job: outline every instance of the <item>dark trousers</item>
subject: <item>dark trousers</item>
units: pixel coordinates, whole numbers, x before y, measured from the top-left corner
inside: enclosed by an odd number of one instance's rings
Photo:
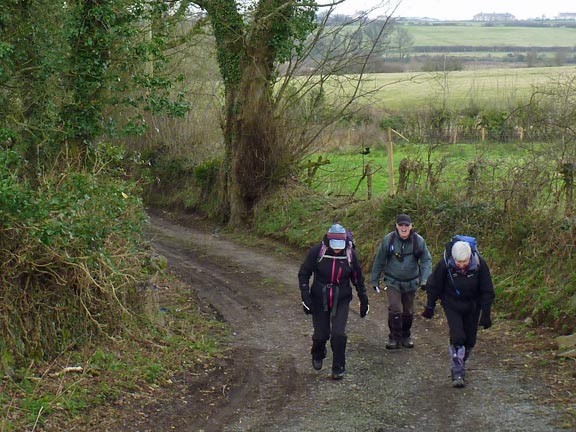
[[[479,322],[480,310],[475,306],[471,305],[469,309],[465,310],[456,310],[448,307],[444,307],[444,311],[448,322],[449,330],[450,344],[456,346],[463,346],[467,349],[472,349],[475,345],[477,340],[478,322]]]
[[[388,312],[393,315],[398,314],[413,315],[414,311],[414,299],[417,291],[402,293],[398,290],[394,288],[389,287],[386,291],[389,305],[388,306]]]
[[[315,312],[312,317],[314,332],[312,338],[313,343],[311,352],[313,359],[324,359],[326,355],[326,343],[331,338],[331,345],[333,353],[333,366],[345,367],[345,353],[347,336],[346,335],[346,328],[349,312],[349,302],[338,302],[337,308],[335,313],[332,317],[330,311],[323,311]]]

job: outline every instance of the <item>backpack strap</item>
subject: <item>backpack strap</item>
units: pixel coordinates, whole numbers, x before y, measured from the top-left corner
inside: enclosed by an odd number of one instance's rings
[[[421,237],[417,232],[413,230],[411,234],[412,238],[412,253],[417,260],[422,256],[423,252],[420,247],[419,240]],[[390,258],[394,253],[394,244],[397,237],[396,229],[390,237],[387,253],[387,258]]]
[[[396,231],[393,231],[390,237],[388,246],[387,251],[387,258],[390,258],[394,253],[394,245],[397,235]]]
[[[323,258],[328,257],[328,258],[340,260],[345,259],[348,261],[348,265],[352,268],[352,260],[353,258],[352,245],[348,243],[345,250],[345,255],[327,255],[328,246],[322,241],[321,247],[318,254],[318,258],[317,262],[320,262]]]
[[[418,239],[423,238],[415,231],[412,232],[413,242],[413,255],[414,255],[416,259],[421,259],[420,258],[423,254],[423,252],[420,247],[420,243]]]
[[[321,244],[321,247],[318,254],[318,262],[322,260],[324,258],[326,251],[328,247],[327,246],[323,241]]]

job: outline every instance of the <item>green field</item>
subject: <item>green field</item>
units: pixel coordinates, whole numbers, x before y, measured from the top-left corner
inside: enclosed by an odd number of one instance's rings
[[[414,37],[414,46],[501,46],[538,47],[574,47],[576,40],[576,29],[560,27],[545,27],[484,26],[468,23],[464,25],[420,25],[406,24],[402,26]]]
[[[368,192],[366,179],[361,180],[364,166],[369,163],[372,169],[373,194],[378,195],[389,193],[390,181],[388,170],[388,154],[386,148],[373,149],[370,155],[364,156],[352,148],[348,153],[328,154],[322,154],[323,159],[329,159],[330,163],[319,168],[313,180],[312,185],[316,190],[330,195],[349,196],[357,189],[355,197],[361,199],[366,199]],[[510,144],[451,144],[438,146],[431,154],[431,162],[436,164],[441,160],[445,160],[446,166],[441,177],[443,184],[450,185],[457,188],[466,186],[467,164],[480,158],[493,168],[487,171],[487,175],[498,177],[500,170],[517,163],[529,156],[530,152],[526,147]],[[393,154],[393,158],[395,185],[397,186],[400,161],[406,158],[420,161],[424,167],[427,163],[429,145],[414,144],[395,144]],[[424,184],[427,175],[423,171],[421,176],[418,180],[418,184]],[[316,154],[309,159],[314,161],[320,155]]]
[[[447,107],[455,109],[466,107],[473,102],[476,106],[485,106],[496,108],[507,106],[527,99],[532,93],[535,87],[550,84],[564,76],[572,76],[576,73],[576,69],[573,65],[563,67],[486,69],[476,70],[445,72],[372,74],[367,76],[362,90],[370,93],[370,99],[367,103],[386,110],[402,110],[428,107],[445,101]]]

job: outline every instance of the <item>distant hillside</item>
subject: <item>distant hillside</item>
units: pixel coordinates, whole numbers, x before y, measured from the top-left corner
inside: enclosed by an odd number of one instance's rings
[[[532,27],[512,25],[478,23],[466,22],[468,23],[440,24],[424,24],[398,23],[414,37],[414,45],[422,47],[429,46],[451,46],[455,47],[462,46],[495,47],[503,46],[512,47],[551,48],[563,47],[573,49],[576,41],[576,28],[560,27]]]
[[[399,18],[391,23],[385,39],[374,53],[366,71],[376,73],[451,71],[489,68],[516,67],[556,67],[576,64],[576,20],[547,20],[496,22],[462,21],[434,21]],[[371,35],[377,25],[372,23],[372,31],[368,25],[363,38],[365,45],[370,45]],[[330,21],[330,25],[341,25],[346,19],[341,16],[337,19]],[[342,73],[358,73],[352,67]]]
[[[407,50],[411,65],[407,65],[403,70],[441,70],[448,65],[447,70],[461,70],[482,67],[502,67],[507,64],[514,67],[559,66],[576,64],[576,29],[565,25],[543,26],[494,23],[457,22],[453,23],[432,24],[397,23],[412,37],[413,45]]]

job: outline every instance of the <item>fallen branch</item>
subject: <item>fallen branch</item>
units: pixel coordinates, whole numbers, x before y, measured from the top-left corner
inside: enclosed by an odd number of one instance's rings
[[[52,377],[54,377],[66,374],[67,373],[75,372],[78,373],[82,373],[84,369],[83,368],[82,366],[74,366],[72,367],[66,367],[60,371],[55,373],[51,374]]]

